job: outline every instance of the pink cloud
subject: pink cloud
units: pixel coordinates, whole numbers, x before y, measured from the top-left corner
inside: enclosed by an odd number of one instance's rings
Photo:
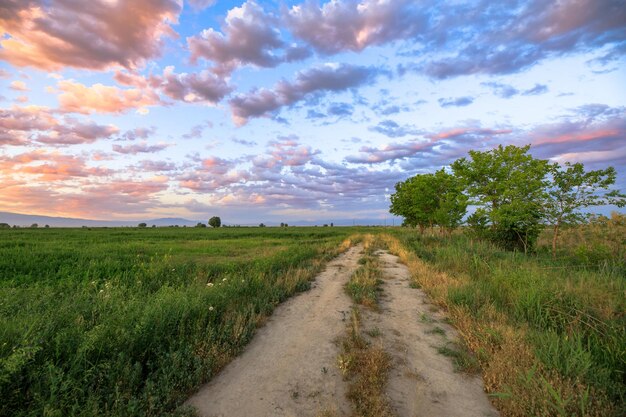
[[[159,55],[164,38],[177,36],[170,24],[176,24],[182,7],[180,0],[144,0],[122,1],[95,0],[91,1],[73,0],[58,0],[50,4],[41,0],[6,1],[0,8],[0,31],[7,35],[0,42],[0,58],[18,67],[30,66],[45,70],[56,70],[67,67],[103,70],[112,67],[136,68],[146,61]]]
[[[10,88],[15,91],[29,91],[29,90],[25,82],[18,80],[14,81],[13,80],[10,84]]]
[[[95,84],[89,87],[82,84],[66,80],[58,82],[57,86],[61,92],[58,96],[60,110],[67,112],[72,112],[85,114],[96,113],[122,113],[132,109],[140,109],[160,103],[160,100],[156,93],[148,89],[140,89],[136,88],[126,89],[121,89],[117,87]]]
[[[117,145],[113,145],[112,150],[118,153],[125,154],[131,154],[133,155],[141,153],[155,153],[163,150],[172,145],[171,144],[161,143],[151,145],[144,141],[137,144],[133,144],[125,146]]]
[[[9,145],[23,145],[34,141],[54,145],[66,145],[86,143],[92,143],[97,140],[109,138],[118,133],[119,129],[112,125],[101,125],[91,122],[83,122],[74,118],[66,117],[62,119],[57,118],[53,111],[47,107],[35,106],[27,106],[21,107],[15,106],[8,109],[0,109],[0,130],[4,132],[0,136],[0,142]]]

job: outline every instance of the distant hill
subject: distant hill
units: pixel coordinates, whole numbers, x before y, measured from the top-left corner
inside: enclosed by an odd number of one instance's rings
[[[153,225],[160,227],[179,225],[178,226],[194,227],[200,220],[189,220],[184,218],[157,218],[151,220],[133,220],[133,221],[112,220],[90,220],[90,219],[67,218],[67,217],[51,217],[52,216],[24,215],[24,214],[10,213],[10,212],[0,212],[0,223],[6,223],[12,226],[28,227],[34,223],[37,223],[39,227],[44,227],[46,224],[52,227],[136,227],[139,223],[146,223],[149,228]],[[335,220],[326,221],[327,220],[307,221],[307,220],[288,222],[290,226],[323,226],[324,224],[330,225],[331,221],[336,226],[383,226],[400,225],[402,223],[402,220],[396,218],[395,221],[391,218],[386,219],[366,218],[366,219],[335,219]],[[265,221],[261,220],[259,223],[242,222],[243,223],[225,221],[225,219],[222,219],[224,225],[235,225],[240,224],[241,226],[257,226],[260,222],[263,221],[267,226],[278,226],[279,222]],[[202,222],[206,224],[208,221],[204,220]]]
[[[149,226],[155,225],[159,227],[174,225],[185,226],[194,226],[199,222],[197,221],[180,218],[161,218],[149,220],[121,221],[114,220],[110,221],[104,220],[96,220],[72,218],[31,215],[27,215],[7,212],[0,212],[0,223],[6,223],[12,226],[15,225],[22,227],[27,227],[36,222],[41,227],[48,225],[52,227],[80,227],[84,226],[91,227],[133,227],[138,225],[139,223],[144,222]]]

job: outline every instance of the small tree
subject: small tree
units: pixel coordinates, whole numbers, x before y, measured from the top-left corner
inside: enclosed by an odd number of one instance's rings
[[[470,158],[460,158],[451,165],[454,174],[462,181],[471,200],[470,204],[476,205],[480,209],[480,216],[485,218],[490,226],[487,233],[490,239],[508,249],[523,249],[525,253],[534,246],[541,230],[542,204],[546,188],[545,178],[549,168],[548,161],[534,158],[529,152],[530,146],[519,147],[511,145],[505,147],[501,146],[489,151],[469,151]]]
[[[214,228],[219,228],[221,225],[221,221],[220,217],[216,216],[214,216],[210,218],[208,223],[209,225],[210,226]]]
[[[264,228],[262,227],[266,227],[264,223],[260,223],[259,226],[259,227]]]
[[[609,191],[609,187],[615,183],[616,177],[616,171],[612,166],[605,169],[585,172],[583,163],[572,164],[567,161],[563,167],[558,164],[551,165],[550,172],[552,183],[548,191],[544,204],[544,213],[546,220],[553,226],[552,253],[553,257],[556,257],[557,240],[561,226],[565,224],[576,224],[586,219],[590,214],[580,211],[586,207],[610,204],[622,207],[626,204],[626,196],[621,194],[616,190]]]
[[[7,229],[11,227],[8,223],[0,223],[0,229],[5,229],[5,228]]]
[[[37,223],[33,223],[30,227],[31,228],[38,228],[38,224]]]
[[[194,227],[199,228],[205,228],[207,227],[206,224],[202,223],[203,222],[198,222],[196,226]]]
[[[138,226],[139,228],[143,228],[147,227],[147,224],[142,222],[143,223],[139,223]]]

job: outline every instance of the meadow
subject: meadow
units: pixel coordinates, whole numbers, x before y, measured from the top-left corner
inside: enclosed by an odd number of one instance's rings
[[[282,300],[309,287],[309,281],[327,261],[347,246],[341,244],[354,228],[240,228],[218,229],[175,228],[71,229],[11,229],[0,232],[0,399],[0,416],[132,416],[189,414],[177,408],[192,391],[222,368],[250,339],[254,331]]]
[[[207,381],[239,353],[277,304],[308,286],[327,261],[367,234],[377,235],[371,247],[384,247],[398,255],[411,271],[414,285],[422,288],[446,311],[463,338],[463,349],[453,355],[461,370],[480,369],[487,389],[503,416],[617,416],[625,414],[626,332],[626,217],[616,214],[611,218],[596,218],[592,223],[563,230],[556,259],[550,253],[551,233],[547,228],[540,237],[537,252],[530,254],[502,250],[490,243],[468,237],[461,229],[451,235],[432,230],[424,233],[408,228],[219,228],[8,229],[0,231],[0,416],[92,416],[192,415],[191,411],[178,407],[198,386]],[[359,269],[346,288],[358,303],[376,305],[375,261],[365,256]]]

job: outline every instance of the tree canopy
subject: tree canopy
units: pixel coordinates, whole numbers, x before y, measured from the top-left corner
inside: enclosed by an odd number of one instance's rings
[[[583,163],[561,165],[533,157],[530,153],[530,145],[521,147],[501,145],[489,151],[469,151],[469,155],[452,162],[450,174],[443,169],[431,174],[418,174],[395,185],[395,193],[391,195],[390,213],[404,217],[404,224],[423,230],[427,227],[438,226],[450,230],[458,226],[466,214],[468,205],[473,206],[473,213],[467,217],[466,221],[474,235],[491,240],[508,249],[528,251],[534,247],[541,229],[548,223],[554,227],[553,251],[555,251],[559,228],[563,224],[574,223],[586,218],[585,207],[609,204],[626,206],[626,196],[609,187],[615,183],[616,175],[615,168],[609,167],[603,170],[585,171]]]
[[[216,216],[214,216],[210,218],[208,222],[209,226],[213,227],[214,228],[219,228],[221,225],[221,221],[220,217]]]

